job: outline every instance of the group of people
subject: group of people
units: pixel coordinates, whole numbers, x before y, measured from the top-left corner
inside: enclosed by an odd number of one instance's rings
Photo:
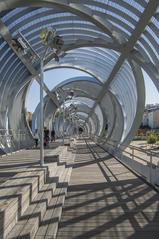
[[[53,129],[52,128],[51,135],[50,134],[49,128],[48,130],[45,126],[44,128],[44,147],[45,147],[49,144],[50,140],[51,142],[55,141],[55,130]],[[34,133],[35,146],[36,148],[38,147],[39,139],[38,129],[36,129]]]

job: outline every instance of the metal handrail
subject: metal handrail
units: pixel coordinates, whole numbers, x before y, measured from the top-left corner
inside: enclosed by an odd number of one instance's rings
[[[120,146],[117,145],[117,141],[111,141],[115,143],[114,144],[109,142],[107,142],[107,145],[112,147],[116,149],[116,153],[120,152],[124,152],[128,154],[132,157],[132,160],[134,160],[134,156],[137,159],[146,163],[149,169],[149,174],[145,177],[147,177],[148,182],[154,185],[152,174],[154,168],[158,167],[158,165],[154,164],[153,161],[153,156],[159,158],[159,155],[155,153],[151,152],[153,151],[148,152],[147,150],[144,150],[135,146],[129,145],[131,146],[123,145],[125,144],[120,144]],[[134,154],[134,150],[145,153],[146,154],[150,157],[149,160],[146,160],[142,158],[141,157]],[[105,149],[105,147],[104,146],[99,144],[100,143],[96,143],[98,146],[102,148],[102,149],[107,151],[109,149]],[[125,150],[125,148],[130,148],[132,151],[132,153]],[[119,160],[121,160],[120,157],[123,154],[119,155],[115,155],[119,157]],[[130,165],[126,163],[125,163],[129,168],[130,166]],[[144,176],[141,173],[139,174],[142,176]],[[122,145],[124,149],[122,151]],[[134,169],[135,171],[139,173],[138,171]]]
[[[147,153],[147,155],[150,155],[151,153],[152,156],[159,157],[159,154],[156,153],[151,151],[148,151],[148,149],[143,149],[136,146],[130,145],[128,145],[120,144],[120,147],[117,148],[123,147],[122,146],[126,148],[135,149],[135,150],[140,152]],[[107,144],[111,145],[115,147],[115,145],[108,143]],[[118,142],[116,141],[111,141],[114,142]]]
[[[13,149],[19,149],[23,148],[23,140],[26,140],[27,138],[30,134],[28,131],[23,130],[19,129],[20,130],[10,129],[0,129],[0,141],[1,147],[5,147],[8,152],[8,148],[9,150],[10,148],[11,152],[15,150]]]
[[[127,145],[121,144],[118,146],[117,145],[118,141],[110,141],[113,143],[107,142],[106,145],[109,145],[114,148],[118,151],[120,150],[125,153],[131,156],[134,161],[134,157],[147,164],[149,164],[147,163],[151,164],[153,167],[157,165],[153,163],[153,158],[151,157],[155,157],[159,158],[159,155],[158,154],[151,151],[145,150],[135,146],[131,145]],[[134,154],[134,150],[147,154],[147,156],[150,156],[150,161],[148,161],[144,159],[139,156]],[[127,148],[129,148],[133,151],[131,152],[133,153],[126,151],[126,147]],[[99,144],[98,144],[100,147],[104,149],[104,146],[102,146]],[[121,148],[124,147],[125,149],[123,149]]]

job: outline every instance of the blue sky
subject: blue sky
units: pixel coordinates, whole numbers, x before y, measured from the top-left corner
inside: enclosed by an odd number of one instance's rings
[[[50,89],[54,88],[57,84],[66,79],[76,76],[86,76],[87,74],[83,72],[77,70],[69,69],[54,69],[56,70],[52,70],[45,72],[44,76],[44,80],[48,87]],[[38,103],[40,98],[39,91],[39,86],[37,82],[35,81],[33,81],[32,85],[29,90],[26,102],[26,105],[27,111],[34,112],[35,109]],[[143,71],[144,75],[146,90],[146,104],[150,104],[159,103],[159,95],[156,88],[145,71],[144,73]]]
[[[159,103],[159,94],[155,86],[149,77],[146,72],[143,71],[144,78],[145,82],[146,92],[146,104],[152,104]]]
[[[50,90],[54,88],[56,85],[64,80],[68,79],[75,76],[88,76],[88,74],[84,73],[84,72],[67,68],[63,69],[58,69],[50,70],[44,73],[44,80],[46,84]],[[31,87],[30,86],[30,91],[28,92],[28,96],[26,101],[26,105],[27,111],[33,112],[35,109],[40,99],[40,93],[39,95],[40,88],[38,83],[34,80]]]

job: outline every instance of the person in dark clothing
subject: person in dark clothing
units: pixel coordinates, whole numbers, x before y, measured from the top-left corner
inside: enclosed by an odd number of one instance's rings
[[[47,146],[49,143],[49,131],[45,126],[44,128],[44,146]]]
[[[39,139],[38,130],[36,129],[34,134],[35,146],[37,149]]]
[[[54,141],[55,141],[55,131],[56,130],[52,129],[51,134],[51,142]]]
[[[79,129],[79,134],[82,134],[83,132],[83,130],[80,126],[79,128],[78,131]]]

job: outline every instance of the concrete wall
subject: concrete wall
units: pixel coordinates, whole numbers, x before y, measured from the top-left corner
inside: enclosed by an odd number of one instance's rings
[[[148,126],[152,128],[152,129],[159,128],[159,110],[153,110],[155,111],[147,112],[144,113],[142,122],[143,126]]]
[[[148,112],[148,122],[150,127],[153,128],[154,128],[154,124],[153,119],[154,112],[150,112],[149,114]]]
[[[153,113],[153,128],[159,128],[159,110],[155,111]]]
[[[148,112],[145,112],[143,116],[143,118],[142,122],[143,126],[148,126],[149,124]]]

